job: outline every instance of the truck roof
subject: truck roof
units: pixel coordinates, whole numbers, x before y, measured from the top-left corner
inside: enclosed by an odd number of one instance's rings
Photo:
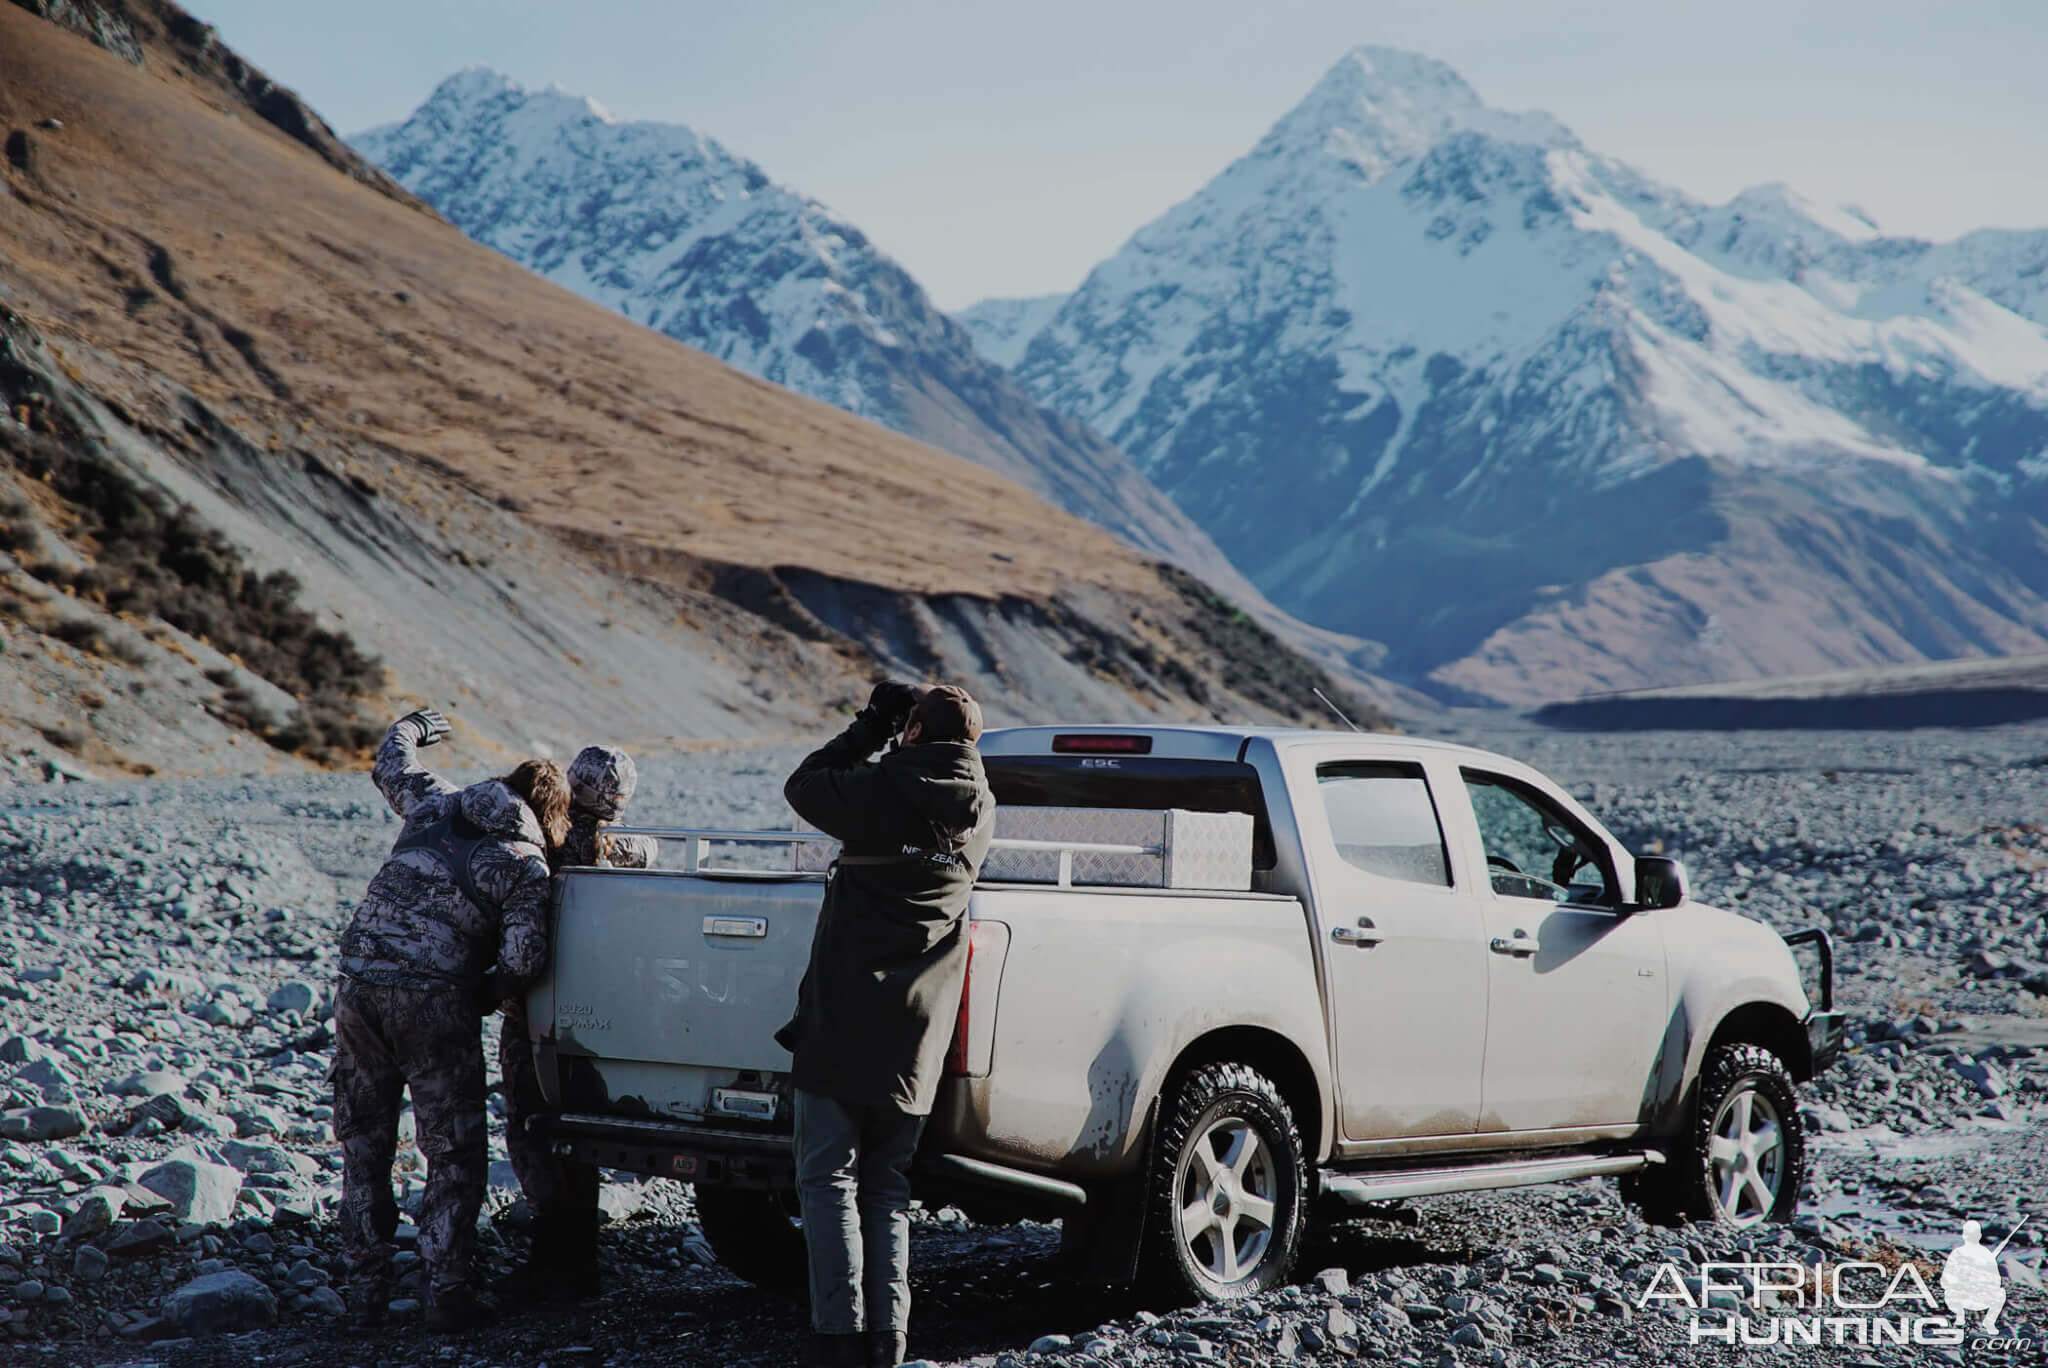
[[[994,729],[983,734],[979,746],[985,755],[1033,755],[1055,753],[1055,737],[1143,736],[1152,739],[1151,755],[1167,758],[1210,759],[1237,759],[1247,742],[1259,738],[1270,742],[1348,740],[1366,743],[1377,741],[1403,749],[1419,748],[1496,760],[1508,758],[1479,748],[1400,733],[1376,732],[1351,733],[1332,729],[1176,724],[1080,724],[1024,726]]]

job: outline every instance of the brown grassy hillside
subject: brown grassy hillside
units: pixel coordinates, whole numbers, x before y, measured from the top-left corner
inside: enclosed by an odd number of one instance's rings
[[[238,425],[284,447],[305,422],[413,457],[425,472],[452,471],[543,521],[733,564],[773,565],[792,556],[822,571],[915,591],[1044,591],[1068,576],[1133,589],[1148,572],[1107,537],[974,467],[739,373],[559,290],[423,213],[331,171],[274,128],[221,105],[180,69],[154,62],[139,71],[72,34],[15,9],[0,9],[0,41],[8,55],[0,118],[31,139],[32,178],[0,206],[10,274],[44,307],[30,309],[52,342],[83,341],[147,366],[233,413]]]
[[[169,4],[106,5],[135,41],[107,47],[18,6],[0,5],[0,124],[8,143],[0,211],[0,302],[16,316],[9,501],[48,533],[11,549],[12,593],[35,601],[14,616],[40,634],[69,602],[161,637],[152,601],[112,596],[91,565],[115,556],[98,512],[58,506],[35,442],[93,455],[197,518],[248,557],[251,582],[289,569],[323,628],[382,658],[392,695],[444,697],[459,670],[477,731],[512,747],[590,716],[643,737],[777,730],[844,702],[884,667],[976,679],[1009,717],[1135,710],[1189,716],[1313,716],[1316,671],[1205,592],[989,472],[749,377],[562,291],[488,250],[244,99],[250,85],[285,99],[210,37],[196,48]],[[120,723],[91,672],[122,666],[57,645],[31,688],[19,652],[10,654],[23,698],[76,714],[58,694],[92,692],[103,705],[34,729],[99,729],[106,754],[149,752],[150,725],[181,727],[166,699],[146,719]],[[231,734],[248,719],[238,700],[264,696],[277,730],[303,689],[217,634],[174,622],[186,656],[217,651],[209,713]],[[479,658],[530,683],[517,693],[476,678]]]

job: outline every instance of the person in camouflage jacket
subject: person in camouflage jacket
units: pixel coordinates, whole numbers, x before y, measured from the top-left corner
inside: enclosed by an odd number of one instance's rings
[[[411,1090],[418,1145],[429,1166],[417,1222],[430,1328],[457,1331],[482,1321],[489,1311],[470,1286],[472,1246],[487,1179],[484,1067],[478,1017],[537,977],[545,963],[550,879],[547,854],[566,832],[567,782],[553,762],[528,761],[508,776],[459,788],[422,766],[416,752],[447,737],[449,725],[439,713],[420,710],[394,723],[377,754],[372,779],[404,825],[343,934],[335,999],[334,1128],[345,1161],[340,1212],[350,1303],[360,1323],[379,1323],[389,1295],[397,1210],[391,1187],[402,1092]]]
[[[498,1053],[506,1108],[506,1139],[509,1156],[534,1216],[527,1261],[498,1284],[499,1294],[521,1301],[592,1296],[597,1290],[598,1173],[594,1166],[552,1154],[544,1140],[527,1132],[526,1121],[546,1107],[535,1065],[529,1020],[523,996],[505,1001]],[[652,865],[658,846],[650,838],[611,834],[602,829],[621,817],[637,785],[637,770],[629,754],[615,747],[589,746],[578,753],[567,771],[570,792],[569,829],[554,862],[556,868],[597,865],[642,869]]]

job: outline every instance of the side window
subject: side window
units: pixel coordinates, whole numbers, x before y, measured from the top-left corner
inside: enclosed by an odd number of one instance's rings
[[[1445,843],[1437,811],[1420,765],[1373,762],[1323,765],[1317,769],[1318,784],[1338,853],[1348,863],[1374,874],[1420,884],[1449,886],[1452,882]]]
[[[1614,904],[1615,892],[1600,845],[1552,803],[1509,780],[1466,770],[1464,777],[1484,846],[1493,891],[1503,895],[1572,903]]]

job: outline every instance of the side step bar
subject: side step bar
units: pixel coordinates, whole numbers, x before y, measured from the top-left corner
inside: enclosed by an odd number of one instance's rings
[[[1580,1155],[1364,1174],[1324,1173],[1321,1178],[1322,1195],[1348,1205],[1368,1205],[1403,1198],[1523,1186],[1581,1178],[1626,1174],[1666,1161],[1659,1151],[1639,1151],[1620,1154]]]
[[[1058,1179],[956,1154],[940,1153],[924,1157],[920,1164],[932,1174],[970,1185],[1034,1199],[1064,1209],[1079,1210],[1087,1205],[1087,1192],[1078,1185]]]

